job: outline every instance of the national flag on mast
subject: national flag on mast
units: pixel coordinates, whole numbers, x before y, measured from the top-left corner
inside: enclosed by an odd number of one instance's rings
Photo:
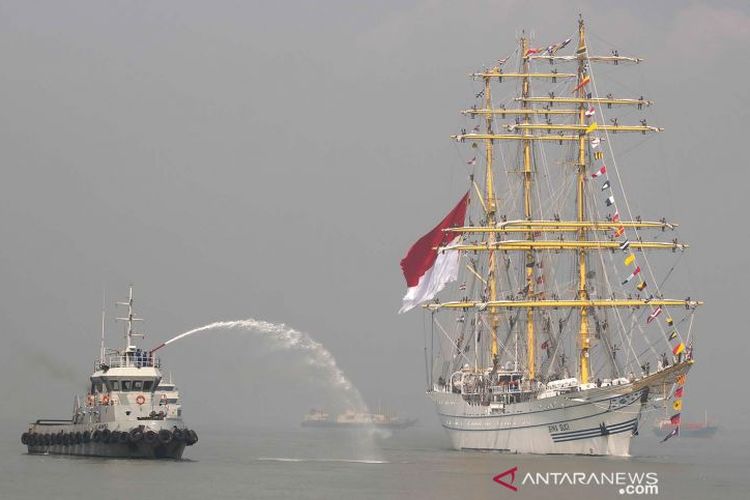
[[[592,178],[596,178],[599,177],[607,172],[606,165],[602,165],[596,172],[592,173]]]
[[[630,282],[633,278],[639,274],[641,270],[639,266],[636,266],[635,270],[622,282],[622,286]]]
[[[647,324],[650,324],[654,319],[660,315],[662,311],[662,307],[660,306],[659,306],[648,316],[647,320]]]
[[[457,279],[460,261],[460,253],[456,251],[444,251],[438,252],[438,247],[454,244],[460,240],[461,236],[443,230],[453,227],[463,226],[469,202],[469,192],[467,192],[459,202],[443,220],[433,229],[414,243],[402,260],[401,265],[407,285],[407,292],[403,299],[403,304],[399,313],[405,312],[424,302],[432,299],[444,288],[446,284]]]

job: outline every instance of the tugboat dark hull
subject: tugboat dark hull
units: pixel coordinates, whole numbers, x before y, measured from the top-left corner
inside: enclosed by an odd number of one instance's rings
[[[122,458],[153,459],[180,459],[187,444],[174,442],[166,444],[158,443],[151,444],[145,443],[95,443],[91,442],[71,445],[28,445],[28,453],[33,454],[44,454]]]
[[[174,428],[170,430],[164,428],[155,430],[140,426],[132,428],[129,432],[111,431],[106,428],[93,430],[82,425],[46,425],[37,423],[32,425],[31,429],[22,435],[21,440],[31,454],[46,454],[80,456],[90,456],[118,458],[163,459],[180,459],[186,446],[190,446],[196,443],[198,439],[196,431]]]

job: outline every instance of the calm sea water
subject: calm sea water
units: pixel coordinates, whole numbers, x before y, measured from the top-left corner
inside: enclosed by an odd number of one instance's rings
[[[183,461],[148,461],[27,455],[15,432],[0,430],[0,498],[4,500],[88,499],[342,499],[529,498],[564,499],[651,498],[655,495],[621,495],[616,486],[535,486],[520,483],[527,472],[657,472],[660,498],[689,499],[750,499],[750,441],[746,432],[732,432],[724,429],[714,439],[674,439],[662,446],[650,432],[639,437],[633,450],[637,458],[613,459],[590,457],[553,457],[453,451],[439,427],[419,427],[375,436],[371,444],[367,435],[334,429],[290,429],[250,428],[219,432],[201,431],[199,444],[187,450]],[[492,481],[492,477],[517,465],[516,493]]]

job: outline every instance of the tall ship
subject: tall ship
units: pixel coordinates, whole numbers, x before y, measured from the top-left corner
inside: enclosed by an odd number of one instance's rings
[[[633,146],[628,134],[642,138],[662,131],[643,116],[654,103],[640,95],[618,96],[594,75],[602,67],[607,76],[643,61],[613,49],[601,56],[590,52],[583,19],[579,19],[577,34],[540,48],[524,34],[513,52],[472,74],[474,103],[462,111],[465,125],[456,136],[462,169],[468,168],[465,194],[443,220],[411,247],[401,263],[408,287],[400,313],[421,305],[426,316],[427,392],[455,448],[542,454],[574,454],[627,456],[644,414],[668,410],[673,427],[663,440],[678,435],[686,377],[695,360],[693,350],[693,318],[700,301],[688,298],[668,298],[670,278],[687,246],[677,238],[677,225],[662,218],[647,218],[634,214],[622,181],[624,171],[615,154]]]
[[[131,285],[127,302],[119,302],[118,305],[127,307],[127,316],[116,319],[125,322],[124,346],[120,349],[107,349],[104,345],[104,311],[102,315],[102,339],[99,358],[95,362],[87,394],[83,398],[76,396],[71,419],[40,419],[30,424],[21,437],[22,444],[27,445],[28,453],[131,458],[163,458],[180,459],[186,446],[194,445],[198,439],[197,433],[184,425],[178,390],[171,380],[163,381],[160,359],[155,357],[152,351],[143,350],[135,344],[135,339],[144,335],[134,332],[134,324],[142,319],[135,317],[133,309],[133,289]]]

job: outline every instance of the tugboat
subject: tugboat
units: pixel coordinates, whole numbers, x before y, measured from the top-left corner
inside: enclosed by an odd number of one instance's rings
[[[133,331],[133,324],[141,319],[135,317],[133,310],[133,287],[130,286],[128,301],[116,304],[127,307],[127,317],[116,319],[127,323],[124,349],[104,349],[104,311],[102,315],[102,338],[100,354],[90,378],[90,387],[83,401],[76,395],[72,419],[38,419],[21,435],[21,442],[28,447],[28,453],[129,458],[159,458],[180,459],[186,446],[194,445],[198,439],[196,432],[186,427],[182,420],[178,394],[172,382],[162,384],[161,361],[152,352],[137,347],[132,339],[144,336]]]

